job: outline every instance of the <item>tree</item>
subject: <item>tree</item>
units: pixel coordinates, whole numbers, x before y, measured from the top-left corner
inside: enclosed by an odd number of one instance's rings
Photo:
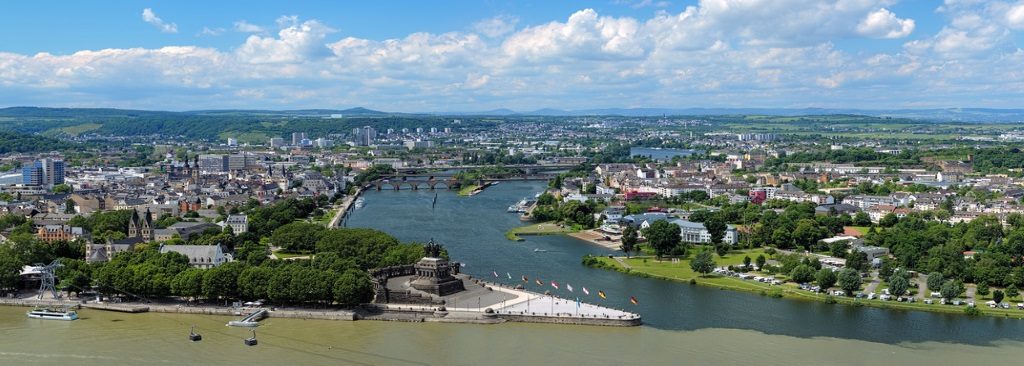
[[[182,297],[199,297],[203,294],[202,287],[204,271],[197,268],[190,268],[177,274],[173,279],[171,283],[171,292]]]
[[[268,297],[268,289],[270,278],[273,274],[274,269],[263,267],[249,267],[242,271],[237,280],[238,284],[239,292],[242,298],[253,300],[264,299]]]
[[[1004,292],[998,289],[993,291],[993,301],[997,303],[1001,303],[1004,298]]]
[[[55,194],[71,193],[72,191],[72,187],[67,184],[63,183],[60,184],[56,185],[55,185],[52,190]]]
[[[1019,295],[1019,291],[1015,284],[1011,284],[1006,288],[1005,293],[1006,297],[1011,298],[1011,299],[1016,297]]]
[[[812,250],[812,246],[819,240],[824,237],[818,225],[814,220],[808,219],[803,219],[798,221],[794,230],[793,229],[792,237],[796,244],[803,247],[806,250]]]
[[[758,269],[763,269],[766,263],[766,258],[763,254],[759,254],[755,261]]]
[[[828,268],[821,268],[815,275],[815,279],[822,291],[826,291],[829,288],[833,287],[837,281],[837,277],[834,271]]]
[[[282,226],[276,229],[270,237],[271,242],[276,246],[280,247],[287,251],[294,252],[309,252],[314,250],[317,242],[325,229],[322,225],[303,222],[294,222]]]
[[[681,234],[680,227],[665,220],[656,220],[649,227],[643,230],[643,234],[648,240],[649,245],[655,250],[656,256],[661,257],[669,253],[678,246],[681,240]]]
[[[745,269],[750,269],[751,259],[749,256],[745,256],[743,259],[743,264]]]
[[[702,223],[710,236],[711,243],[717,247],[717,246],[721,245],[726,231],[728,227],[721,215],[715,214],[716,215],[711,215]]]
[[[870,263],[868,262],[866,253],[859,251],[855,251],[848,254],[846,260],[846,267],[852,269],[863,272],[867,270],[870,266]]]
[[[861,277],[858,271],[848,268],[841,270],[837,277],[837,281],[841,289],[849,296],[859,290],[862,283]]]
[[[715,264],[714,260],[713,255],[710,251],[704,250],[699,253],[692,259],[690,263],[691,269],[703,275],[707,275],[709,273],[714,270]]]
[[[957,297],[963,292],[962,285],[957,281],[946,281],[941,287],[939,292],[944,299],[949,300],[955,299]]]
[[[19,261],[17,257],[9,247],[0,247],[0,291],[10,290],[15,288],[18,284],[23,264]]]
[[[945,280],[943,277],[942,273],[938,272],[933,272],[928,274],[926,283],[927,287],[930,291],[939,292]]]
[[[631,252],[635,250],[638,239],[638,234],[636,230],[631,226],[627,226],[622,235],[621,240],[622,243],[621,248],[628,258]]]
[[[800,264],[793,269],[790,273],[790,277],[794,282],[799,283],[809,283],[815,279],[815,273],[813,269],[808,265],[804,264]]]
[[[879,225],[887,228],[896,225],[899,220],[897,216],[893,213],[888,213],[879,220]]]
[[[855,215],[853,219],[853,224],[857,226],[871,226],[871,221],[870,217],[867,213],[863,211],[858,211]]]
[[[977,284],[976,288],[976,292],[978,295],[985,296],[989,294],[990,293],[990,289],[988,283],[984,281],[980,282],[982,283]]]
[[[906,293],[909,287],[909,281],[905,277],[901,276],[893,276],[893,278],[889,284],[889,290],[891,295],[899,297]]]
[[[353,305],[368,302],[372,299],[373,293],[372,285],[369,278],[365,272],[354,270],[350,270],[343,273],[334,283],[333,289],[334,299],[339,303],[346,305]]]

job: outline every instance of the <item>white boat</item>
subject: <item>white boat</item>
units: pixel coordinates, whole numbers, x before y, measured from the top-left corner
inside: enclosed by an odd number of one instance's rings
[[[35,309],[26,313],[29,318],[39,319],[56,320],[72,321],[78,319],[78,315],[75,311],[66,309],[62,310],[58,309]]]
[[[534,252],[548,252],[548,250],[541,249],[537,248],[535,248]]]
[[[255,321],[231,321],[226,325],[230,326],[237,327],[258,327],[259,323]]]
[[[363,198],[358,198],[355,202],[355,208],[361,208],[364,206],[365,202]]]

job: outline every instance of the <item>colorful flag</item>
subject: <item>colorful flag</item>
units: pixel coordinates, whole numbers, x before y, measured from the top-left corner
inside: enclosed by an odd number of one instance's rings
[[[567,282],[566,287],[570,292],[573,292],[573,288],[570,283],[569,285]]]
[[[591,293],[585,288],[587,287],[583,287],[582,290],[586,295],[588,295]]]
[[[599,290],[598,293],[598,294],[602,299],[606,299],[606,295],[603,291]]]
[[[529,282],[527,276],[523,275],[522,276],[522,280],[523,282],[527,282],[527,283]]]
[[[550,283],[553,288],[558,289],[559,289],[559,287],[557,283],[558,282],[552,281],[550,282],[552,283]]]
[[[492,272],[495,278],[496,277],[497,279],[498,275],[496,271],[492,271]]]
[[[537,283],[535,284],[543,286],[543,282],[539,279],[538,279],[534,281]]]
[[[508,278],[508,279],[512,279],[512,275],[511,277],[510,273],[507,272],[506,274]]]
[[[631,296],[630,298],[630,302],[635,305],[639,304],[638,303],[638,301],[635,297]]]

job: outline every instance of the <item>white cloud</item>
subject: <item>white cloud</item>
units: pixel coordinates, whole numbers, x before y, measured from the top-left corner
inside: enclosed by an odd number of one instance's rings
[[[279,30],[277,38],[254,35],[250,35],[245,42],[236,52],[242,60],[254,63],[276,63],[299,62],[311,57],[322,56],[329,53],[324,43],[327,34],[334,32],[334,30],[315,20],[310,20],[300,24],[296,21]],[[285,25],[284,21],[278,24]]]
[[[515,30],[515,26],[520,20],[516,17],[505,15],[501,15],[479,21],[473,24],[473,30],[488,37],[494,38],[505,35]]]
[[[1024,0],[1015,5],[1010,8],[1006,13],[1006,19],[1007,23],[1012,29],[1019,30],[1024,30]]]
[[[515,109],[632,106],[798,106],[893,107],[926,101],[936,107],[982,100],[986,106],[1015,106],[1024,92],[1024,52],[1013,45],[1009,31],[1014,3],[949,1],[938,16],[948,20],[944,28],[932,34],[917,34],[899,50],[882,53],[861,45],[877,39],[907,37],[914,30],[913,21],[889,12],[890,0],[848,0],[832,2],[805,0],[704,0],[675,14],[662,10],[648,18],[609,16],[587,8],[547,23],[519,26],[515,18],[500,16],[479,22],[462,31],[443,33],[414,33],[393,39],[375,40],[342,35],[319,21],[283,16],[269,30],[240,20],[233,29],[251,34],[234,49],[178,47],[87,50],[65,55],[0,53],[0,100],[14,104],[76,104],[145,108],[322,107],[328,105],[368,105],[396,111],[473,110],[507,107]],[[206,28],[201,34],[215,34],[224,30]],[[846,39],[868,39],[862,42],[841,42]]]
[[[262,33],[266,31],[263,27],[249,23],[245,20],[236,21],[233,25],[235,31],[246,33]]]
[[[151,8],[145,8],[142,13],[142,18],[144,21],[153,25],[165,33],[177,33],[178,31],[176,23],[166,23],[153,12]]]
[[[907,37],[915,29],[915,21],[911,19],[900,19],[895,14],[884,8],[882,8],[868,14],[857,27],[857,32],[862,35],[874,38],[886,38],[890,39]]]
[[[218,36],[224,33],[225,29],[223,28],[213,28],[205,27],[205,25],[201,31],[200,31],[199,35],[202,36]]]

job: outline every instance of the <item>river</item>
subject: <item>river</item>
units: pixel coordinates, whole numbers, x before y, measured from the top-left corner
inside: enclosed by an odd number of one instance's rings
[[[453,259],[467,263],[464,272],[493,279],[492,271],[501,274],[500,281],[511,283],[504,273],[572,284],[578,295],[582,287],[607,292],[608,300],[584,295],[581,300],[627,309],[642,314],[645,326],[626,328],[529,324],[480,325],[357,321],[310,321],[270,318],[257,330],[261,345],[247,348],[242,343],[246,330],[225,327],[226,317],[150,313],[133,315],[82,309],[82,319],[71,323],[27,319],[22,308],[0,307],[0,365],[219,364],[276,365],[337,365],[341,364],[408,365],[548,364],[569,362],[599,365],[644,364],[755,364],[759,365],[828,364],[936,364],[1016,362],[1024,355],[1024,324],[1020,320],[887,310],[778,299],[626,275],[583,267],[579,262],[583,253],[604,254],[608,251],[571,238],[559,236],[528,237],[522,242],[511,242],[502,237],[505,230],[520,224],[516,215],[505,213],[505,207],[538,191],[544,184],[505,182],[473,197],[460,197],[451,191],[438,191],[437,205],[432,209],[433,190],[366,192],[365,206],[352,212],[346,226],[378,228],[406,241],[436,241],[447,247]],[[204,341],[190,344],[185,338],[190,324],[198,325]],[[629,304],[628,296],[637,296],[639,305]],[[559,295],[571,296],[563,287]]]

